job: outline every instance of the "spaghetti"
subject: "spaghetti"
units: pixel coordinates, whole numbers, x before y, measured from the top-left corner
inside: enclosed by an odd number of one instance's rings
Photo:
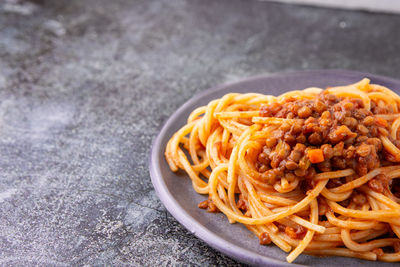
[[[388,88],[370,83],[369,79],[365,78],[357,83],[345,86],[333,87],[325,89],[313,88],[288,92],[277,97],[252,93],[243,94],[231,93],[194,110],[189,117],[186,125],[176,132],[168,142],[165,153],[166,159],[172,171],[183,169],[190,176],[195,192],[210,196],[198,207],[225,214],[230,223],[238,222],[243,224],[259,238],[262,245],[273,243],[289,254],[286,261],[292,262],[302,253],[317,255],[332,255],[393,262],[400,261],[400,183],[395,179],[400,177],[400,97]]]

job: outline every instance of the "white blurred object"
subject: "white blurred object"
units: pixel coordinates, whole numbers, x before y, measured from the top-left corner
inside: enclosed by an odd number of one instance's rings
[[[7,13],[15,13],[17,14],[26,16],[31,15],[37,10],[38,6],[35,4],[31,2],[14,0],[6,0],[1,8],[1,6],[0,5],[0,10],[1,10]],[[3,2],[0,0],[0,4],[1,3]]]
[[[59,22],[55,20],[49,20],[45,22],[43,26],[44,26],[44,30],[45,29],[49,32],[55,35],[56,36],[60,36],[65,35],[66,31],[66,30],[63,25]]]
[[[400,0],[261,0],[263,1],[282,2],[295,4],[314,5],[318,6],[327,7],[347,9],[354,9],[372,11],[377,12],[400,13]]]

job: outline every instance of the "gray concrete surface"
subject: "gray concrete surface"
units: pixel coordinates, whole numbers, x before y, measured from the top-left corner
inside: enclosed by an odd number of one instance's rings
[[[289,70],[338,68],[364,71],[400,78],[400,16],[296,6],[248,0],[193,1],[175,0],[170,1],[44,0],[29,1],[3,0],[0,6],[0,266],[40,265],[44,266],[99,265],[166,266],[205,266],[209,265],[236,266],[241,265],[215,251],[189,233],[169,215],[156,196],[149,177],[148,158],[151,142],[166,119],[193,94],[222,83],[234,81],[257,74]]]

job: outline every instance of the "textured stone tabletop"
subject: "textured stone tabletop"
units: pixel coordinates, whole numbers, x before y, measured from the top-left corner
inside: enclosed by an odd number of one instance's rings
[[[30,1],[2,0],[0,4],[0,266],[22,265],[68,266],[73,265],[132,265],[136,266],[185,265],[195,266],[218,265],[240,266],[240,264],[218,253],[184,229],[165,209],[156,196],[149,177],[148,159],[151,143],[165,120],[181,105],[194,94],[216,85],[259,74],[288,70],[337,68],[364,71],[400,78],[400,16],[287,5],[248,0],[192,1],[66,0]]]

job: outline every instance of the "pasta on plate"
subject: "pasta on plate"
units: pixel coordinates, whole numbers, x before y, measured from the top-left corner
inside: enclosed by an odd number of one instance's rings
[[[368,78],[353,84],[322,89],[313,87],[302,90],[288,92],[276,97],[268,95],[249,93],[243,94],[231,93],[212,101],[206,106],[196,108],[190,115],[186,124],[174,134],[167,144],[165,155],[172,172],[182,168],[191,179],[195,192],[209,196],[208,200],[200,203],[199,207],[212,212],[223,212],[231,223],[240,222],[259,238],[262,245],[273,243],[288,254],[287,261],[292,262],[302,253],[317,255],[332,255],[393,262],[400,261],[400,181],[400,121],[400,96],[382,85],[371,84]]]

